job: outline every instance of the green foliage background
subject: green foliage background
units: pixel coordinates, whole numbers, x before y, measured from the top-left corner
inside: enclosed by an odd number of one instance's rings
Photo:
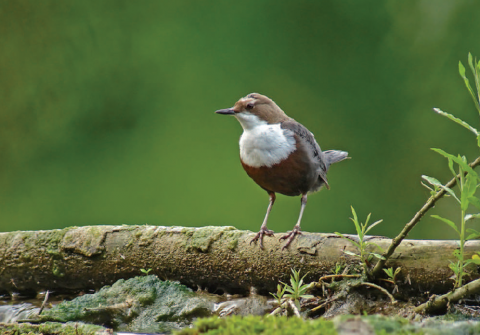
[[[385,219],[372,233],[394,236],[430,195],[420,184],[422,173],[446,182],[451,176],[445,160],[429,149],[435,146],[453,154],[466,154],[471,161],[478,153],[473,135],[432,111],[436,106],[478,127],[478,117],[457,69],[458,60],[465,62],[468,51],[479,57],[480,5],[476,0],[370,1],[152,1],[66,1],[4,0],[0,2],[0,231],[60,228],[73,225],[110,224],[201,225],[232,225],[242,229],[258,230],[268,203],[268,196],[246,176],[238,161],[238,140],[242,127],[232,118],[213,114],[215,110],[232,106],[237,99],[251,92],[260,92],[274,99],[288,114],[308,127],[315,135],[322,148],[348,150],[352,159],[332,166],[328,178],[332,189],[310,197],[301,227],[308,231],[354,233],[354,228],[349,219],[352,204],[362,219],[371,211],[373,220]],[[269,227],[278,232],[291,229],[297,218],[301,199],[279,196],[271,215]],[[415,238],[454,238],[453,234],[440,223],[427,217],[410,235]],[[444,198],[435,213],[457,220],[455,203]]]

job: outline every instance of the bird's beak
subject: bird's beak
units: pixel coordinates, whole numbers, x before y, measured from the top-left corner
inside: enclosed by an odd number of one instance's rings
[[[234,112],[233,108],[226,108],[228,109],[223,109],[215,111],[215,113],[220,114],[228,115],[232,115],[236,113]]]

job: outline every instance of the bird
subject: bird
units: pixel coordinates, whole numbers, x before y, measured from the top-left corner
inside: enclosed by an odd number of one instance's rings
[[[300,224],[307,202],[307,195],[319,191],[323,186],[330,189],[327,179],[327,172],[331,164],[341,161],[349,157],[347,152],[339,150],[322,151],[313,134],[304,126],[290,117],[272,100],[267,96],[257,93],[251,93],[239,99],[232,107],[215,111],[217,114],[234,116],[244,129],[239,141],[241,163],[248,176],[269,194],[269,203],[265,217],[259,231],[249,243],[259,241],[260,248],[264,250],[263,241],[263,236],[274,236],[274,232],[266,227],[268,218],[276,199],[276,193],[288,196],[301,196],[301,206],[298,220],[293,229],[279,239],[287,241],[281,250],[287,249],[296,236],[301,234]]]

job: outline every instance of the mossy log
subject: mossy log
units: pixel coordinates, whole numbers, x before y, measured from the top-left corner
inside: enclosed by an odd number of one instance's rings
[[[141,269],[152,269],[151,274],[156,274],[162,279],[177,280],[188,286],[228,292],[246,292],[254,286],[261,293],[274,292],[279,281],[288,281],[292,267],[308,274],[306,281],[318,280],[321,276],[331,274],[338,262],[353,266],[358,265],[358,260],[354,257],[344,254],[343,250],[358,252],[350,242],[333,234],[307,233],[298,236],[287,250],[281,250],[283,243],[277,239],[283,234],[278,234],[274,237],[265,237],[263,250],[255,243],[249,244],[254,235],[251,231],[238,230],[232,227],[196,227],[126,226],[96,226],[74,227],[58,230],[36,231],[24,231],[0,233],[0,291],[7,292],[39,291],[48,289],[56,291],[96,289],[122,278],[128,278],[142,274]],[[452,288],[453,282],[450,278],[453,274],[448,265],[453,258],[452,251],[459,246],[457,241],[404,240],[387,263],[387,267],[401,267],[399,286],[418,292],[443,293]],[[465,248],[467,259],[480,249],[480,241],[468,241]],[[368,240],[385,249],[392,241],[384,237],[368,236]],[[470,280],[479,278],[478,269],[472,269]],[[357,236],[347,235],[355,240]]]

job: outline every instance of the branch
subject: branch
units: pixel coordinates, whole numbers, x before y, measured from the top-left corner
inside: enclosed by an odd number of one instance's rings
[[[434,207],[435,203],[446,194],[445,189],[440,189],[434,196],[430,197],[424,205],[415,215],[405,226],[398,236],[393,239],[391,244],[386,252],[381,255],[386,259],[379,260],[372,271],[370,272],[369,277],[372,278],[377,276],[380,274],[386,263],[395,250],[406,237],[413,228],[421,219],[425,215],[427,211]],[[455,186],[460,176],[459,174],[458,176],[449,181],[445,186],[451,188]],[[475,161],[469,164],[472,168],[477,167],[480,163],[480,156]]]
[[[389,297],[391,301],[392,304],[396,304],[397,301],[395,299],[387,290],[380,286],[372,283],[367,282],[363,282],[356,285],[358,286],[362,285],[371,287],[375,288],[379,290]]]
[[[265,238],[265,249],[248,244],[255,234],[249,231],[237,230],[232,227],[163,227],[142,225],[144,226],[91,226],[67,228],[60,230],[34,231],[0,233],[0,293],[49,290],[62,291],[96,289],[113,283],[119,279],[142,275],[142,269],[152,269],[150,274],[157,274],[161,279],[177,280],[188,286],[215,289],[219,287],[226,292],[248,292],[252,286],[264,292],[275,292],[279,281],[288,281],[292,268],[308,274],[304,282],[348,278],[353,275],[329,277],[342,257],[348,268],[358,264],[357,258],[343,256],[343,250],[355,251],[355,246],[336,235],[304,232],[285,251],[281,250],[283,244],[275,238]],[[412,284],[399,282],[400,288],[407,286],[415,290],[420,287],[435,292],[445,293],[451,289],[449,258],[458,245],[454,240],[439,241],[405,240],[394,253],[399,256],[389,261],[389,266],[396,268],[401,267],[402,277],[411,278]],[[469,258],[480,249],[480,240],[473,240],[466,244],[465,257]],[[386,250],[392,241],[385,237],[368,237],[369,241]],[[472,279],[480,279],[480,274],[474,273]]]
[[[433,299],[423,304],[416,307],[414,311],[418,313],[423,312],[432,312],[436,310],[441,309],[446,307],[448,303],[452,302],[456,302],[465,297],[469,295],[472,295],[480,292],[480,279],[477,279],[459,288],[454,291],[448,293],[441,296],[437,296]]]

